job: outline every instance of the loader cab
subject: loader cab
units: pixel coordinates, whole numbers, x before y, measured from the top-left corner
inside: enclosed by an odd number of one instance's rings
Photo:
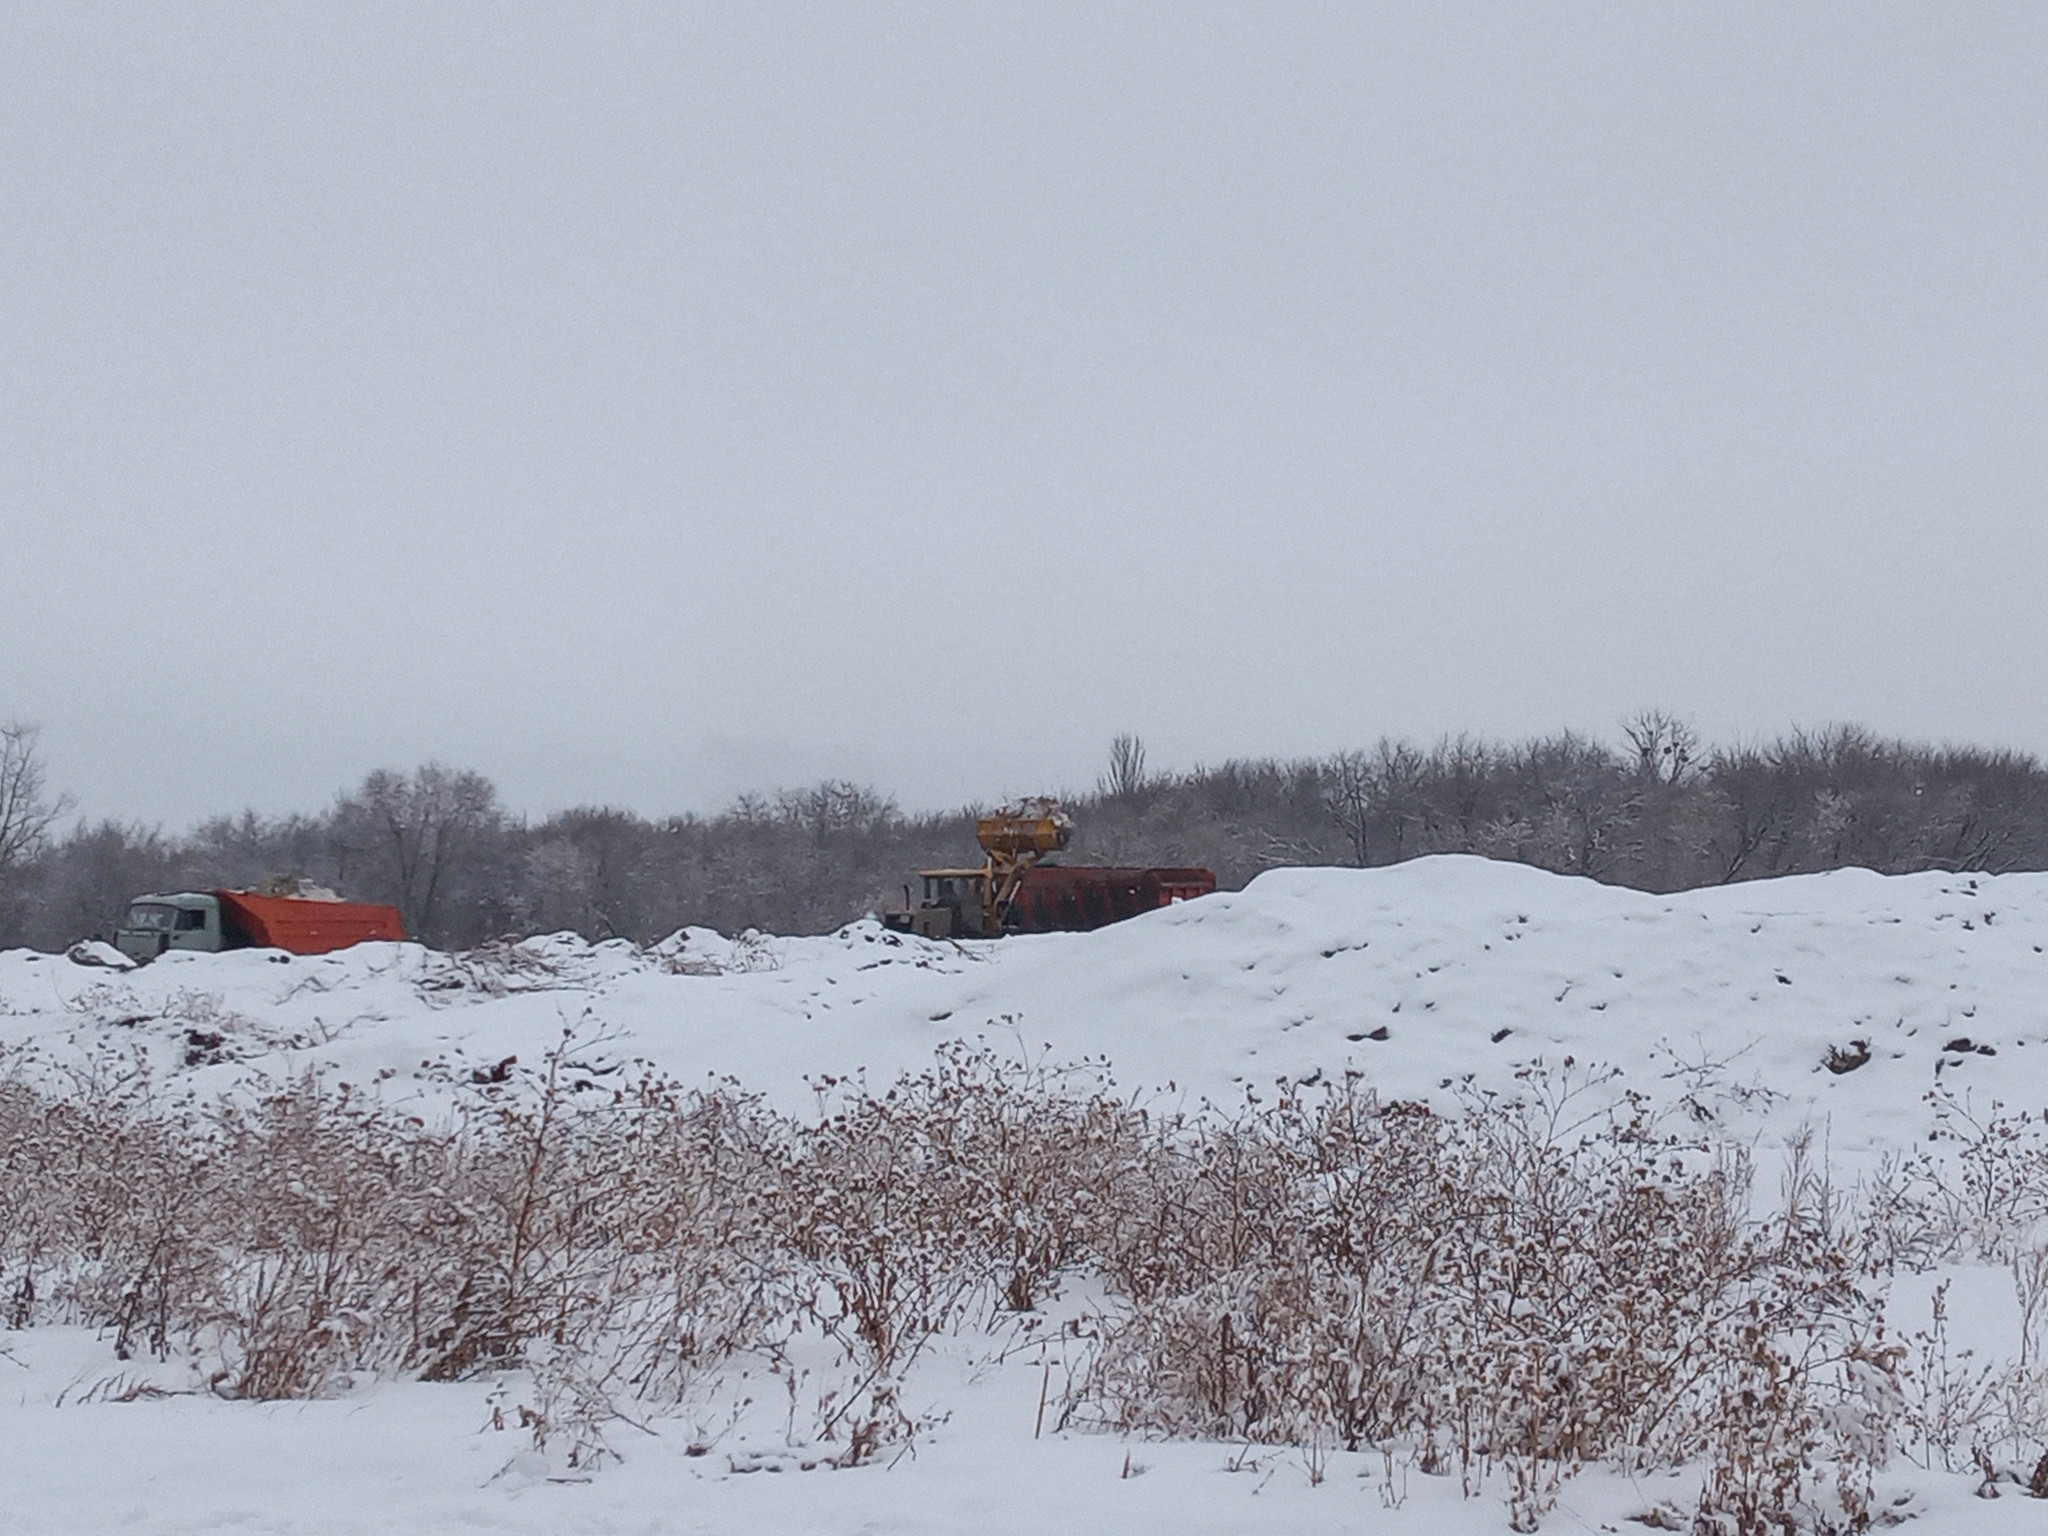
[[[226,946],[220,902],[213,894],[189,893],[143,896],[132,903],[117,932],[116,947],[124,954],[138,961],[150,960],[170,949],[215,952]]]
[[[965,876],[943,873],[927,872],[922,875],[924,905],[941,906],[957,909],[969,903],[979,907],[979,876]]]
[[[884,914],[884,925],[894,930],[937,939],[985,936],[982,897],[985,870],[977,869],[927,870],[920,872],[922,898],[916,905]]]

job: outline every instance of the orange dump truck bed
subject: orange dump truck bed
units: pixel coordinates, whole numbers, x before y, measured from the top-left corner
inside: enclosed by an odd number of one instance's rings
[[[402,941],[405,937],[399,911],[390,906],[265,896],[239,891],[214,891],[220,903],[226,938],[235,946],[276,947],[298,954],[322,954],[371,940]]]

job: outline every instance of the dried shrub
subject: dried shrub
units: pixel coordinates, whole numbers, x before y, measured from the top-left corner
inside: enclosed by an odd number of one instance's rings
[[[1633,1099],[1589,1109],[1593,1081],[1535,1073],[1523,1098],[1476,1100],[1458,1117],[1380,1101],[1353,1079],[1306,1097],[1292,1089],[1225,1122],[1201,1127],[1179,1165],[1183,1191],[1159,1210],[1230,1212],[1229,1221],[1155,1227],[1160,1240],[1141,1264],[1117,1263],[1144,1284],[1127,1313],[1111,1319],[1080,1404],[1119,1429],[1280,1444],[1408,1445],[1424,1471],[1458,1471],[1470,1492],[1494,1470],[1506,1473],[1513,1524],[1532,1530],[1572,1470],[1605,1459],[1632,1469],[1710,1459],[1707,1514],[1728,1508],[1741,1532],[1753,1507],[1785,1511],[1812,1497],[1822,1466],[1855,1468],[1837,1501],[1860,1509],[1862,1470],[1885,1453],[1882,1437],[1829,1433],[1844,1402],[1869,1403],[1868,1375],[1888,1379],[1895,1357],[1881,1348],[1875,1302],[1860,1290],[1849,1256],[1797,1212],[1773,1224],[1745,1220],[1745,1170],[1659,1132]],[[1742,1439],[1743,1426],[1807,1424],[1791,1441]]]
[[[1313,1480],[1338,1445],[1505,1494],[1514,1527],[1533,1530],[1581,1467],[1700,1469],[1696,1530],[1734,1535],[1855,1528],[1869,1521],[1871,1474],[1895,1450],[2025,1487],[2048,1442],[2048,1271],[2039,1131],[2026,1119],[1974,1118],[1849,1203],[1800,1147],[1778,1203],[1765,1210],[1744,1159],[1671,1129],[1608,1077],[1566,1065],[1449,1113],[1380,1098],[1358,1078],[1251,1093],[1236,1110],[1154,1115],[1118,1096],[1100,1067],[1058,1068],[958,1045],[886,1088],[826,1080],[815,1117],[779,1115],[729,1082],[690,1088],[604,1054],[604,1040],[576,1027],[539,1063],[449,1079],[446,1107],[429,1117],[308,1078],[253,1099],[180,1100],[138,1075],[90,1069],[67,1086],[0,1075],[0,1302],[7,1327],[70,1320],[106,1329],[119,1355],[186,1353],[218,1394],[246,1399],[319,1396],[372,1373],[454,1380],[498,1373],[513,1416],[549,1456],[586,1469],[612,1454],[611,1426],[642,1411],[684,1412],[749,1354],[789,1387],[792,1434],[851,1466],[915,1435],[906,1377],[935,1339],[970,1326],[1024,1330],[1072,1278],[1095,1292],[1071,1339],[1092,1350],[1060,1419],[1126,1431],[1299,1448]],[[1940,1324],[1904,1349],[1883,1334],[1878,1291],[1896,1268],[1988,1255],[2011,1265],[2027,1333],[2018,1361],[1994,1371],[1946,1355]]]

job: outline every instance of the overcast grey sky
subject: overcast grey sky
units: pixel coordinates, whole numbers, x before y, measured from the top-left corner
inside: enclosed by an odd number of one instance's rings
[[[1654,703],[1723,738],[1848,717],[1887,732],[2048,749],[2048,6],[2012,4],[797,5],[13,4],[0,13],[0,709],[42,720],[53,775],[90,811],[183,823],[211,811],[314,809],[369,768],[438,758],[487,772],[518,808],[714,809],[740,789],[851,775],[926,807],[1092,780],[1115,731],[1141,732],[1157,765],[1334,750],[1388,733],[1596,731]]]

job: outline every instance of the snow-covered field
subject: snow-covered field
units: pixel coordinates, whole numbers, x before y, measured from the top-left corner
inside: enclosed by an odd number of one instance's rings
[[[0,1046],[27,1048],[15,1068],[56,1084],[147,1057],[159,1081],[206,1095],[313,1072],[404,1104],[514,1057],[536,1062],[569,1030],[614,1056],[645,1058],[685,1081],[729,1076],[795,1113],[811,1108],[810,1078],[864,1072],[876,1083],[925,1066],[942,1043],[975,1038],[1048,1062],[1105,1057],[1122,1089],[1158,1104],[1231,1103],[1251,1088],[1358,1072],[1384,1096],[1453,1105],[1461,1091],[1507,1088],[1530,1062],[1619,1068],[1619,1083],[1752,1151],[1767,1174],[1787,1143],[1808,1131],[1846,1182],[1927,1141],[1938,1087],[1974,1108],[2048,1112],[2048,875],[1880,877],[1860,870],[1655,897],[1470,858],[1444,856],[1375,871],[1295,870],[1099,932],[958,945],[902,939],[865,922],[825,938],[722,937],[694,930],[650,951],[559,936],[472,958],[379,944],[327,957],[172,954],[141,970],[14,951],[0,956]],[[615,1442],[624,1459],[587,1481],[561,1481],[492,1422],[494,1384],[368,1383],[323,1402],[252,1405],[189,1392],[168,1366],[153,1376],[80,1329],[0,1332],[0,1531],[1223,1531],[1381,1530],[1419,1535],[1506,1529],[1503,1504],[1362,1455],[1336,1454],[1319,1484],[1300,1455],[1228,1445],[1139,1442],[1040,1426],[1049,1356],[964,1333],[927,1358],[914,1381],[936,1423],[894,1464],[804,1472],[747,1428],[701,1452],[706,1426],[659,1420]],[[2048,1507],[2020,1496],[1978,1501],[1975,1478],[1895,1465],[1881,1489],[1923,1532],[2042,1530]],[[2023,1331],[2010,1275],[1987,1269],[1955,1277],[1951,1331],[1985,1360],[2017,1355]],[[1569,1481],[1546,1530],[1609,1530],[1686,1490],[1601,1474]],[[1895,1333],[1927,1324],[1925,1285],[1895,1303]]]

